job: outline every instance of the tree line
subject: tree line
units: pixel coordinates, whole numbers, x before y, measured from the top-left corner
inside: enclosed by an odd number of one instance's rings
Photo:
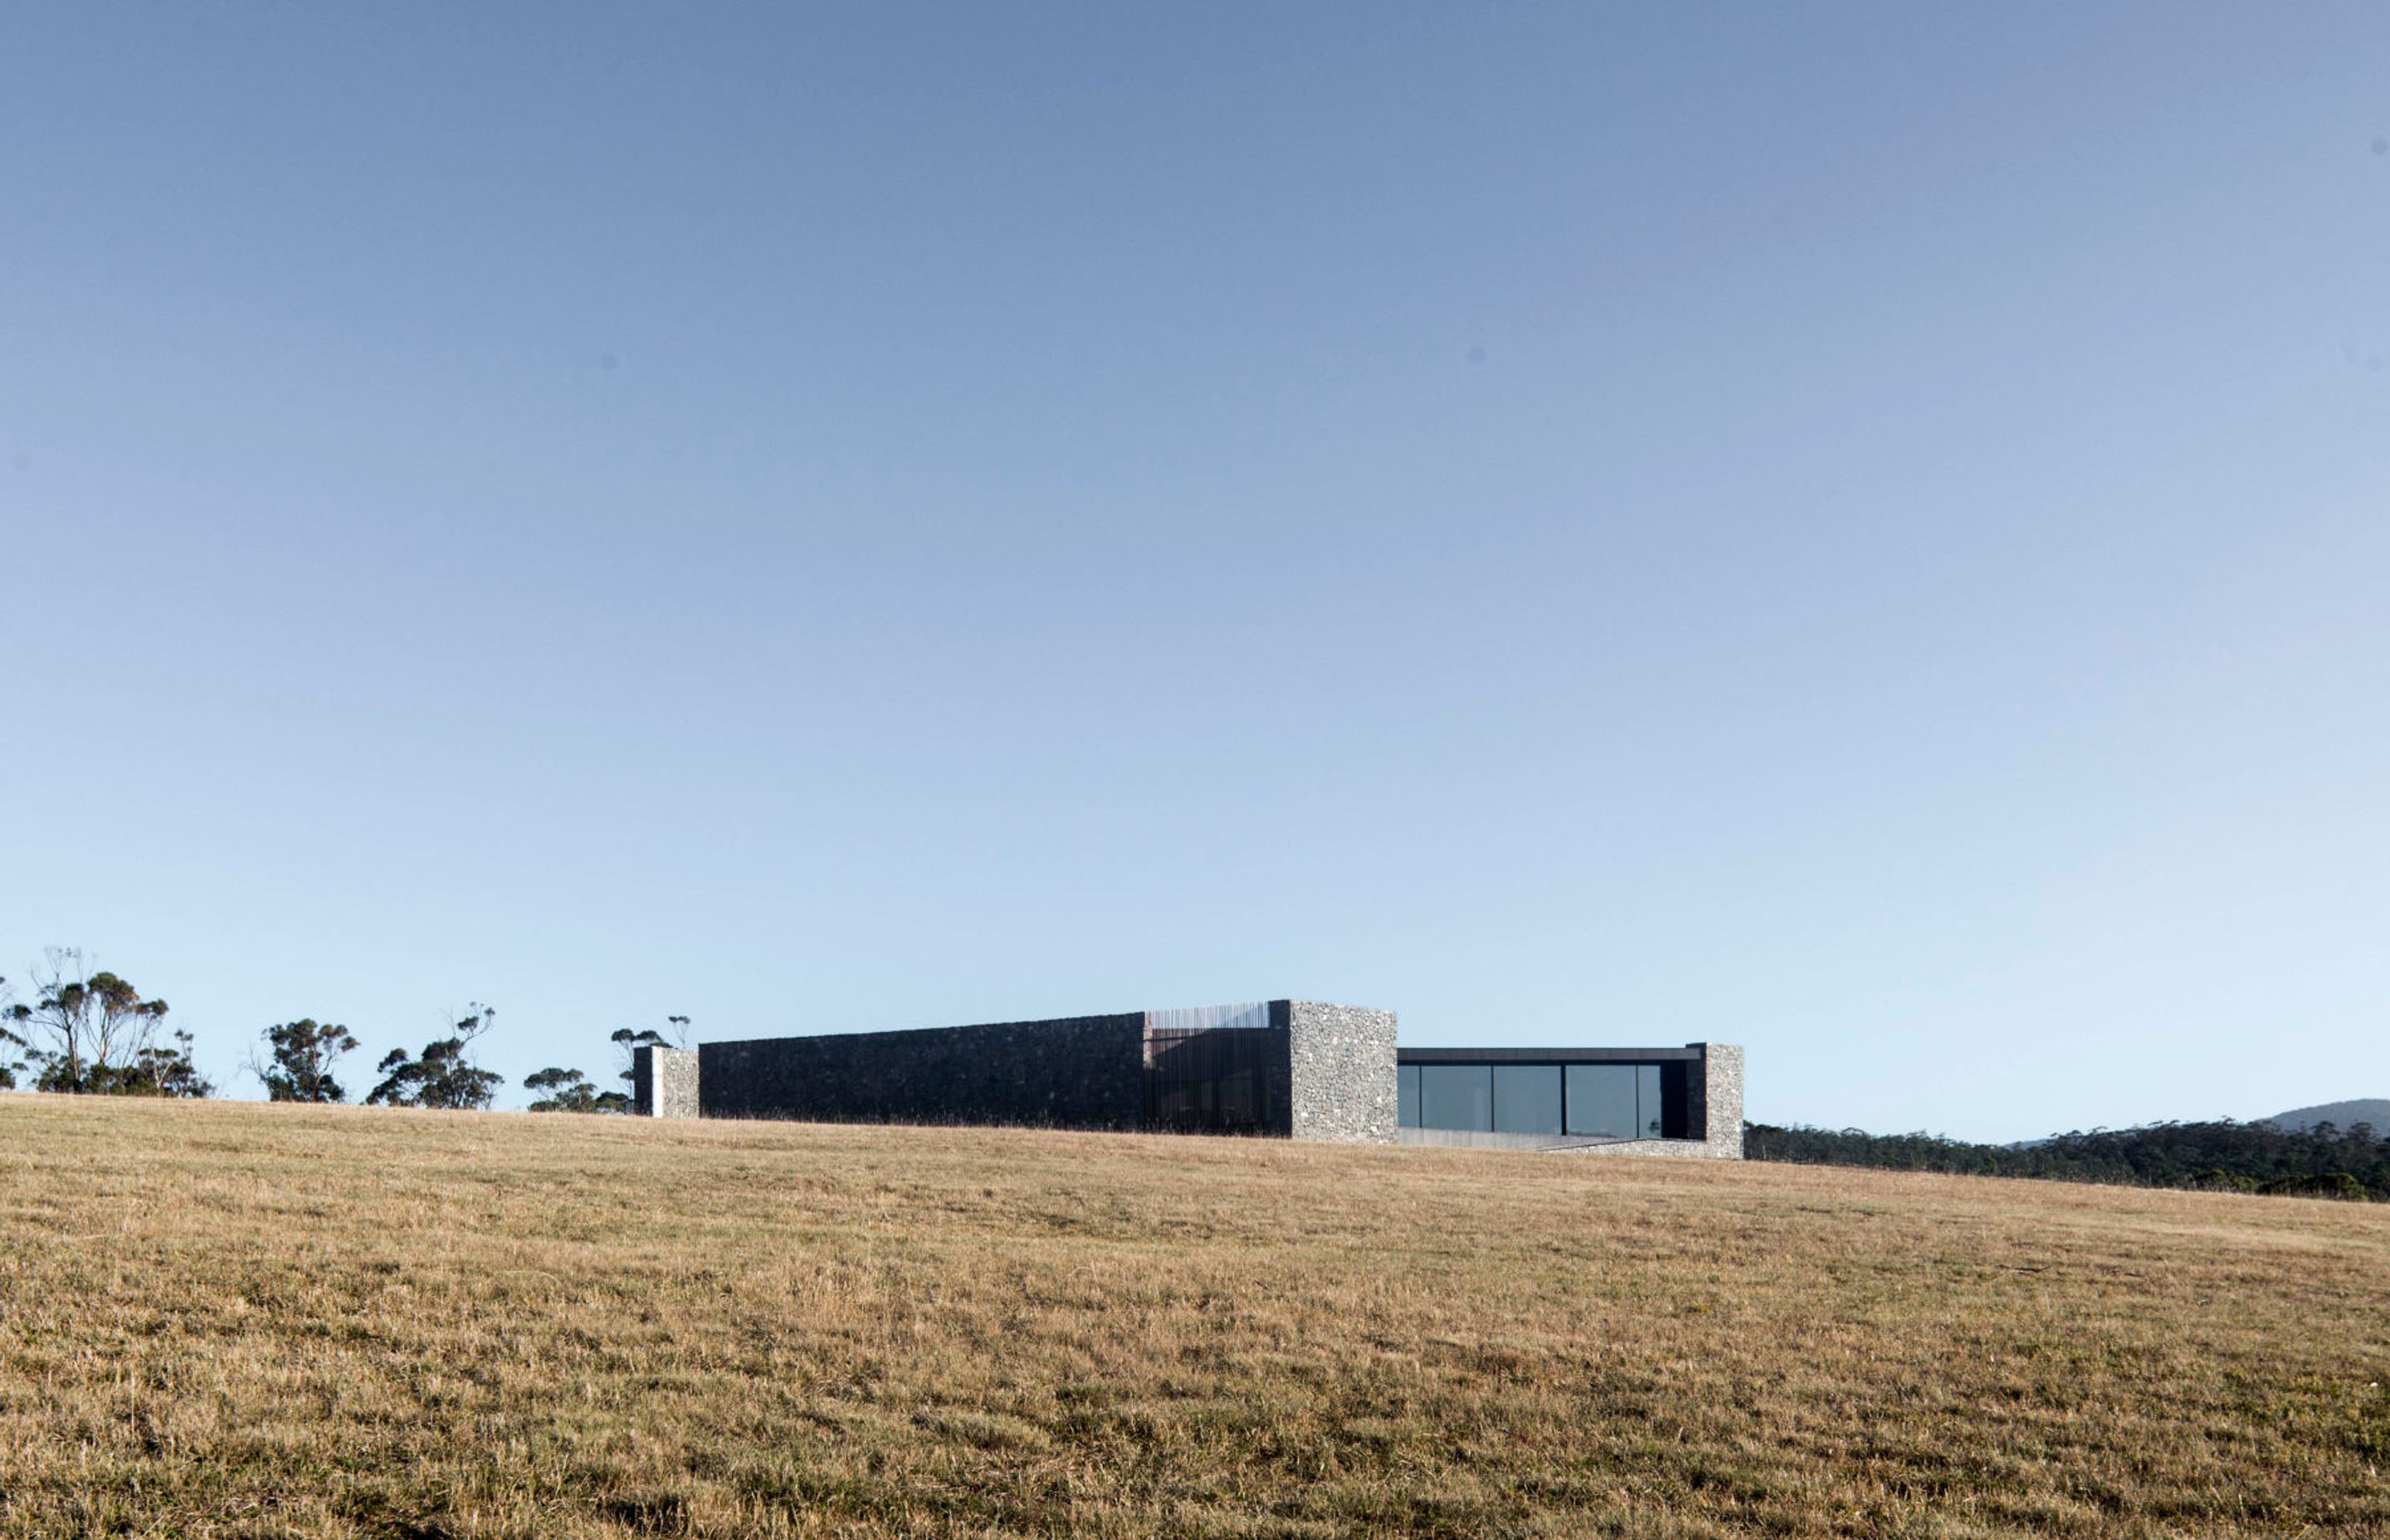
[[[2268,1123],[2217,1120],[2192,1123],[2162,1123],[2119,1130],[2075,1131],[2019,1146],[1973,1144],[1927,1133],[1879,1136],[1858,1131],[1746,1123],[1744,1145],[1747,1159],[2182,1188],[2332,1197],[2390,1202],[2390,1138],[2363,1123],[2343,1129],[2326,1122],[2296,1132]]]
[[[20,1001],[9,981],[0,976],[0,1090],[17,1089],[21,1075],[34,1090],[62,1094],[205,1097],[217,1090],[195,1063],[190,1032],[164,1028],[170,1007],[109,970],[91,969],[78,948],[51,948],[31,976],[32,999]],[[471,1047],[494,1028],[496,1011],[477,1001],[443,1033],[415,1051],[393,1047],[376,1064],[377,1082],[363,1098],[366,1104],[457,1110],[487,1110],[505,1078],[472,1062]],[[264,1027],[246,1066],[275,1102],[344,1103],[350,1093],[338,1076],[339,1061],[363,1046],[348,1026],[305,1019]],[[642,1046],[687,1046],[688,1016],[667,1017],[669,1034],[653,1029],[620,1029],[610,1034],[623,1089],[602,1089],[578,1069],[550,1066],[524,1078],[533,1111],[622,1113],[630,1110],[634,1054]]]

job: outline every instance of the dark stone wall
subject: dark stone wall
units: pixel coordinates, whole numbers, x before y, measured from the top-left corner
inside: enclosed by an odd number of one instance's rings
[[[952,1028],[766,1039],[700,1045],[699,1090],[702,1115],[827,1121],[998,1123],[1134,1129],[1144,1115],[1143,1012]]]

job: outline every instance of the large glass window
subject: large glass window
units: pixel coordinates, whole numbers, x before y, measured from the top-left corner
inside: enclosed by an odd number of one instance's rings
[[[1493,1108],[1492,1066],[1484,1064],[1468,1065],[1420,1065],[1421,1125],[1430,1128],[1491,1131]]]
[[[1493,1107],[1495,1130],[1507,1133],[1557,1135],[1562,1132],[1561,1066],[1556,1064],[1504,1065],[1493,1066]]]
[[[1398,1123],[1403,1126],[1541,1135],[1564,1135],[1620,1139],[1665,1137],[1664,1104],[1670,1065],[1626,1063],[1511,1064],[1406,1064],[1398,1067]]]
[[[1637,1137],[1641,1124],[1638,1105],[1638,1066],[1627,1064],[1571,1064],[1566,1066],[1567,1133],[1625,1139]],[[1653,1098],[1653,1117],[1657,1116],[1657,1095]]]

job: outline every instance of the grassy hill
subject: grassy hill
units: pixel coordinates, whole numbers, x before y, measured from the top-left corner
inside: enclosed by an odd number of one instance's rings
[[[2390,1207],[1879,1172],[1128,1136],[69,1100],[0,1095],[0,1534],[474,1536],[693,1534],[1774,1535],[2370,1533],[2390,1527]]]
[[[2328,1122],[2344,1130],[2360,1123],[2368,1124],[2385,1136],[2390,1136],[2390,1098],[2376,1097],[2342,1101],[2298,1109],[2278,1114],[2262,1121],[2286,1131],[2302,1131]]]

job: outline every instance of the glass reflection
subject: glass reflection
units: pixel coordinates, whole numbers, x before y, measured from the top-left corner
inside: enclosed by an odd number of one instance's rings
[[[1492,1065],[1420,1065],[1421,1125],[1430,1128],[1492,1131]]]
[[[1638,1066],[1630,1064],[1571,1064],[1566,1067],[1567,1130],[1568,1134],[1627,1139],[1638,1136]]]
[[[1494,1067],[1493,1097],[1494,1125],[1497,1132],[1557,1135],[1562,1132],[1562,1080],[1559,1064],[1499,1065]]]

